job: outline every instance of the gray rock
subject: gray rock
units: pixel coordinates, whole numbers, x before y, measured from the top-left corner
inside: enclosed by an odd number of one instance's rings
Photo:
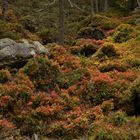
[[[49,54],[49,50],[46,48],[41,44],[37,41],[34,41],[32,44],[27,41],[28,40],[23,39],[22,42],[23,43],[17,43],[13,40],[8,38],[3,38],[5,39],[0,39],[0,67],[6,66],[9,65],[13,65],[13,64],[22,62],[27,61],[27,60],[35,55],[40,54]]]
[[[44,53],[42,54],[46,53],[44,54],[49,54],[49,50],[43,46],[40,42],[36,41],[34,41],[33,44],[35,47],[37,53],[41,54]]]

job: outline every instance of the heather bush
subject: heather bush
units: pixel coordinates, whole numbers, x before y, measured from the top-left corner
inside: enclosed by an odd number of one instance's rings
[[[11,24],[5,21],[0,20],[0,28],[1,26],[0,31],[0,39],[5,38],[17,39],[18,38],[15,32],[11,31]]]
[[[103,60],[107,59],[112,58],[118,57],[119,54],[117,52],[113,44],[107,43],[106,43],[93,55],[93,59],[94,57],[102,61]]]
[[[130,86],[128,90],[126,91],[127,93],[127,97],[124,97],[125,109],[128,114],[132,114],[139,115],[140,113],[139,109],[140,105],[139,100],[140,102],[140,91],[139,93],[140,89],[140,85],[139,78],[137,78]]]
[[[114,81],[109,75],[100,73],[96,73],[96,75],[88,82],[86,90],[87,98],[89,98],[89,99],[93,105],[96,105],[101,103],[105,100],[107,100],[113,98],[114,96],[115,89],[112,88],[113,86]]]
[[[102,30],[98,28],[88,27],[84,27],[83,29],[82,27],[78,33],[78,37],[81,38],[88,38],[92,39],[101,40],[105,38],[105,34]]]
[[[37,33],[39,37],[40,37],[42,42],[44,45],[48,43],[50,43],[54,41],[55,41],[55,37],[54,37],[52,32],[54,32],[52,30],[45,28],[46,29],[43,28],[42,30]]]
[[[97,15],[93,18],[92,18],[89,16],[82,20],[81,23],[82,26],[85,27],[89,26],[90,28],[90,26],[93,27],[99,27],[104,30],[109,30],[113,29],[118,25],[118,21],[116,19],[115,21],[110,18],[100,15]]]
[[[86,69],[79,69],[72,71],[65,74],[62,74],[57,77],[57,82],[60,88],[65,88],[66,89],[71,86],[77,83],[85,77],[89,76],[89,75],[86,71]]]
[[[7,70],[2,69],[1,71],[0,69],[0,83],[4,83],[10,81],[11,79],[11,75],[9,71]]]
[[[90,57],[91,56],[98,50],[98,46],[90,44],[89,45],[75,46],[71,47],[70,49],[72,54],[79,55],[80,56],[81,55],[86,57]]]
[[[128,71],[127,70],[130,66],[129,65],[124,63],[124,64],[120,62],[109,62],[107,63],[102,64],[99,66],[99,70],[102,72],[107,72],[116,70],[122,72]]]
[[[122,24],[118,26],[115,33],[114,32],[113,38],[114,42],[119,43],[125,42],[130,39],[131,39],[131,35],[133,31],[133,29],[130,25],[126,24]]]
[[[121,126],[126,123],[126,115],[122,112],[116,112],[116,113],[112,115],[111,120],[111,121],[113,124],[113,125],[117,126]]]
[[[35,57],[37,58],[30,59],[30,61],[23,67],[22,71],[26,73],[34,84],[37,89],[48,91],[53,89],[55,86],[57,75],[59,75],[59,67],[58,69],[57,65],[47,58],[43,57]]]

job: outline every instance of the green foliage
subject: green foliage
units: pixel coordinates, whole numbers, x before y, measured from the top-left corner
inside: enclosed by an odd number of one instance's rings
[[[129,115],[129,112],[131,114],[135,113],[136,115],[140,113],[139,109],[140,105],[139,101],[140,103],[140,82],[138,77],[131,85],[128,91],[126,92],[128,92],[128,96],[125,100],[126,108],[126,113],[127,111]],[[131,109],[130,107],[131,104]]]
[[[131,40],[131,34],[133,30],[133,29],[130,25],[126,24],[121,24],[121,25],[117,27],[116,31],[113,36],[113,38],[114,42],[119,43],[125,42],[129,40],[130,38]]]
[[[54,41],[54,34],[53,30],[52,30],[45,28],[44,30],[44,28],[37,33],[38,35],[41,39],[44,45],[45,44],[50,43]]]
[[[107,72],[116,70],[119,71],[123,72],[128,71],[126,70],[130,67],[129,66],[128,64],[121,64],[121,61],[120,63],[118,62],[111,62],[103,64],[102,63],[99,67],[99,70],[102,72]]]
[[[0,83],[4,83],[9,81],[10,79],[11,81],[11,75],[9,71],[7,70],[3,70],[5,69],[1,70],[0,71]]]
[[[57,75],[59,75],[59,70],[57,66],[47,58],[37,57],[32,59],[24,66],[23,70],[29,77],[33,82],[35,84],[36,88],[48,91],[54,88],[55,86]]]
[[[105,34],[101,29],[92,27],[84,27],[86,28],[81,28],[79,32],[78,33],[78,37],[81,38],[88,38],[100,40],[105,38]]]
[[[33,33],[37,31],[36,27],[37,29],[37,27],[35,23],[35,21],[34,21],[32,16],[25,16],[27,17],[23,17],[20,22],[21,22],[21,23],[25,29],[31,31],[29,32],[33,32]]]
[[[102,61],[103,60],[110,58],[114,58],[118,56],[119,55],[116,50],[113,44],[107,43],[103,45],[93,56],[93,59],[95,57]]]
[[[11,30],[11,24],[10,24],[5,21],[0,20],[0,39],[5,38],[17,39],[18,38],[16,34],[16,33]]]
[[[17,139],[17,135],[31,136],[34,134],[46,136],[51,138],[71,140],[81,137],[85,137],[90,140],[133,140],[140,139],[140,132],[139,128],[140,122],[139,116],[140,100],[140,79],[136,79],[140,72],[139,47],[139,22],[139,14],[121,18],[116,16],[120,11],[123,15],[128,5],[133,9],[132,1],[128,0],[126,5],[122,0],[109,1],[110,6],[107,13],[108,17],[96,14],[93,18],[89,15],[91,6],[89,2],[76,0],[74,1],[80,8],[88,10],[84,13],[74,8],[65,8],[65,43],[73,43],[73,46],[61,46],[54,44],[47,45],[50,49],[50,55],[35,56],[28,61],[23,68],[14,70],[12,67],[10,69],[12,73],[5,69],[0,70],[0,136],[6,133],[6,136],[12,136]],[[17,0],[15,1],[10,1],[5,16],[5,20],[0,19],[0,38],[7,37],[14,39],[24,38],[28,38],[32,40],[41,40],[43,44],[57,40],[56,33],[56,23],[58,8],[58,4],[46,7],[48,0],[25,1]],[[113,13],[113,8],[116,8],[117,12]],[[82,39],[74,40],[78,37],[86,39]],[[13,134],[13,129],[18,134]],[[66,2],[64,7],[68,6]]]
[[[111,18],[104,16],[100,15],[96,15],[96,16],[92,18],[89,16],[82,20],[81,22],[81,26],[84,27],[99,27],[103,30],[109,30],[113,29],[118,25],[118,21],[116,19],[115,22],[113,18],[113,21]]]
[[[86,45],[87,44],[79,46],[74,46],[70,48],[72,54],[86,56],[84,57],[89,57],[95,53],[97,51],[98,47],[97,45],[88,44]]]
[[[61,89],[62,88],[67,89],[69,87],[75,84],[81,80],[86,76],[88,76],[88,75],[85,69],[78,69],[76,70],[75,70],[71,72],[64,74],[59,75],[57,78],[57,82]]]
[[[113,113],[111,120],[113,124],[113,125],[118,126],[122,126],[125,122],[126,124],[126,115],[122,112],[118,112],[114,114]]]

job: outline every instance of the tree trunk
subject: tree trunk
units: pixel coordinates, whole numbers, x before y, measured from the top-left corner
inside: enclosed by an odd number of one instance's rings
[[[138,7],[140,7],[140,0],[137,0]]]
[[[98,9],[99,4],[98,6],[98,0],[95,0],[95,9],[97,14],[99,11],[99,7]]]
[[[104,0],[104,8],[103,12],[105,12],[106,14],[108,7],[108,0]]]
[[[60,45],[64,45],[64,0],[59,0],[59,43]]]
[[[91,14],[93,18],[95,15],[94,4],[94,0],[91,0]]]

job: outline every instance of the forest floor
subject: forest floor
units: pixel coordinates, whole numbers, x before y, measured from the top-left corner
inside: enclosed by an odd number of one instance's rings
[[[84,136],[82,139],[95,140],[140,140],[140,76],[139,78],[140,70],[140,14],[133,14],[129,17],[117,18],[108,17],[101,15],[97,15],[93,18],[89,17],[81,18],[78,24],[75,24],[77,33],[66,35],[66,46],[61,46],[54,43],[45,44],[45,47],[49,48],[50,55],[39,55],[32,58],[21,68],[16,68],[7,67],[0,70],[0,139],[12,138],[14,140],[28,139],[34,135],[47,137],[51,139],[70,140],[79,139]],[[18,40],[24,36],[31,41],[40,39],[40,40],[45,42],[44,35],[38,36],[38,34],[34,34],[15,23],[10,23],[0,20],[1,30],[1,38],[7,37]],[[41,139],[45,140],[49,139]]]

